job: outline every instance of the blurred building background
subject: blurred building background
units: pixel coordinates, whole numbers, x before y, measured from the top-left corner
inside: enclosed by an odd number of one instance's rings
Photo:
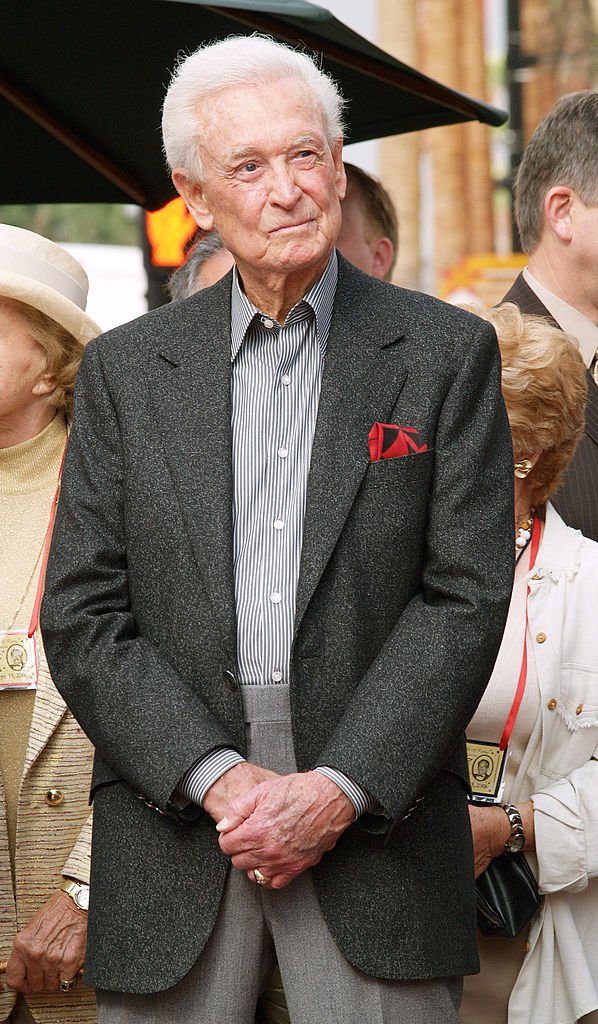
[[[397,204],[400,220],[400,248],[394,283],[431,292],[455,302],[474,299],[490,305],[501,297],[523,263],[511,217],[511,178],[526,142],[538,122],[562,93],[598,86],[598,0],[315,0],[346,24],[404,62],[454,88],[509,110],[510,122],[500,130],[473,123],[429,130],[346,147],[346,158],[379,176]],[[135,207],[0,207],[0,219],[37,230],[75,248],[91,279],[89,313],[106,328],[141,314],[147,307],[148,284],[144,266],[150,273],[150,303],[155,305],[157,290],[172,266],[181,260],[194,227],[180,203],[148,218]]]
[[[379,174],[396,201],[401,217],[401,246],[396,272],[396,281],[459,301],[470,296],[489,304],[501,297],[523,259],[515,255],[520,247],[511,220],[511,179],[526,142],[537,124],[559,96],[574,90],[595,87],[598,83],[598,0],[378,0],[378,38],[386,50],[451,86],[510,110],[509,124],[499,130],[476,124],[458,125],[380,141]]]

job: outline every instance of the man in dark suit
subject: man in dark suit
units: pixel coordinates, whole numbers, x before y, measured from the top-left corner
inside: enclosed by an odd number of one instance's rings
[[[552,502],[567,524],[580,530],[588,537],[598,541],[598,370],[595,365],[598,348],[598,90],[571,93],[561,98],[538,126],[526,148],[515,180],[515,214],[523,249],[529,256],[528,265],[502,300],[516,303],[523,312],[546,317],[577,340],[588,371],[588,392],[585,429],[563,483]]]
[[[428,297],[394,288],[351,267],[334,249],[345,185],[339,93],[308,57],[257,36],[208,46],[181,63],[165,100],[163,129],[174,181],[203,231],[218,229],[237,266],[215,286],[117,329],[90,346],[81,374],[43,608],[44,637],[59,686],[98,749],[93,784],[95,815],[87,978],[99,991],[100,1021],[248,1024],[277,956],[293,1024],[396,1022],[439,1024],[456,1021],[462,973],[476,971],[473,872],[463,734],[492,669],[510,594],[513,556],[512,452],[500,391],[496,338],[486,322]]]

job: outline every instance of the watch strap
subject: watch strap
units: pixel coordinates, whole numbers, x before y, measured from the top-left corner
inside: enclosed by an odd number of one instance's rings
[[[516,806],[512,804],[501,805],[509,820],[511,831],[510,837],[505,841],[505,852],[513,854],[519,852],[523,849],[525,842],[525,833],[520,812]]]
[[[89,885],[68,878],[63,881],[60,887],[62,891],[66,892],[73,901],[79,910],[87,911],[89,900]]]

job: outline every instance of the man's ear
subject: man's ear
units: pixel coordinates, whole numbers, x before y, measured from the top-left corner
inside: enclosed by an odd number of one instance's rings
[[[566,186],[556,185],[547,191],[544,201],[544,211],[545,221],[555,235],[563,242],[571,241],[573,224],[571,214],[571,208],[575,194],[572,189]]]
[[[385,280],[392,264],[394,253],[394,248],[390,239],[386,237],[380,237],[374,242],[373,253],[373,267],[372,274],[376,277]]]
[[[343,141],[340,137],[331,151],[335,170],[335,179],[336,189],[338,197],[341,201],[345,198],[347,190],[347,179],[343,161]]]
[[[175,169],[172,174],[172,181],[177,191],[183,199],[190,213],[200,228],[207,233],[214,229],[214,220],[208,206],[204,191],[201,184],[190,180],[183,170]]]

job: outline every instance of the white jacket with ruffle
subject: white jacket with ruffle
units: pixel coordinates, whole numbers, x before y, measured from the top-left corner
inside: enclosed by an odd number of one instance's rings
[[[532,794],[537,855],[529,858],[536,871],[543,905],[531,925],[527,955],[509,1000],[508,1024],[574,1024],[579,1018],[598,1007],[598,545],[567,526],[549,504],[544,532],[535,567],[529,578],[528,623],[528,656],[534,657],[542,705],[512,791],[512,802]]]

